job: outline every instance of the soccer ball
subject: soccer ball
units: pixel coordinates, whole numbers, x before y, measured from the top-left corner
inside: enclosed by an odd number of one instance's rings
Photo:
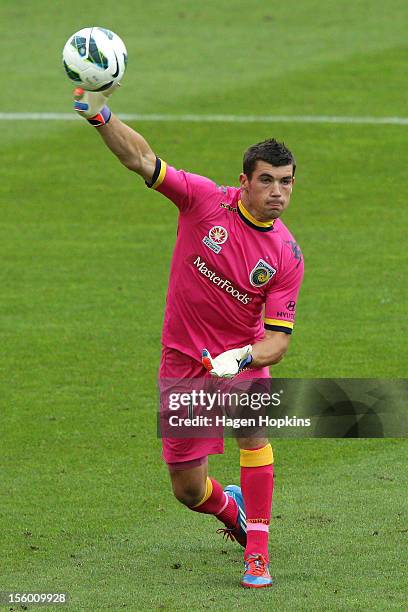
[[[91,91],[102,91],[121,81],[125,72],[127,61],[127,50],[121,38],[110,30],[99,27],[89,27],[82,29],[70,36],[63,49],[63,63],[67,76],[78,86]]]

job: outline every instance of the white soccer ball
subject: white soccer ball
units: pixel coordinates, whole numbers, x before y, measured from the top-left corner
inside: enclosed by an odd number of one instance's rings
[[[63,63],[67,76],[78,86],[90,91],[102,91],[121,81],[125,73],[127,62],[127,50],[121,38],[110,30],[99,27],[89,27],[82,29],[70,36],[63,49]]]

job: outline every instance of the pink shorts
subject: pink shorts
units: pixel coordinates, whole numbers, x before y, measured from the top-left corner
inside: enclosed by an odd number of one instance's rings
[[[163,457],[170,469],[183,469],[202,464],[207,456],[213,454],[222,454],[224,450],[224,441],[223,437],[205,438],[174,438],[162,437]],[[181,384],[184,379],[213,379],[200,362],[177,350],[163,345],[159,373],[159,387],[162,380],[171,379],[172,385],[179,380]],[[247,380],[255,378],[270,378],[269,367],[256,369],[248,369],[239,375],[240,380]],[[184,468],[182,463],[187,462]]]

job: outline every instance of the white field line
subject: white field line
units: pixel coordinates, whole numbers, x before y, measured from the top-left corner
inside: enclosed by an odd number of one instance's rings
[[[214,122],[239,123],[308,123],[331,124],[358,124],[381,125],[408,125],[408,117],[358,117],[315,115],[294,116],[286,115],[229,115],[213,114],[209,115],[189,114],[178,115],[166,114],[119,114],[118,117],[126,121],[176,122],[185,122],[210,123]],[[0,113],[0,121],[67,121],[80,119],[75,113],[35,113]]]

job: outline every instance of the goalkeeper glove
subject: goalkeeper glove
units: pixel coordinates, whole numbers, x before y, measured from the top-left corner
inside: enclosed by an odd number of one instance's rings
[[[247,346],[240,348],[229,350],[221,354],[217,357],[213,359],[207,349],[203,349],[202,354],[202,364],[210,373],[212,375],[216,377],[231,378],[240,373],[244,368],[249,366],[253,360],[252,353],[252,345],[247,345]]]
[[[90,124],[96,127],[99,127],[109,122],[112,113],[106,103],[109,97],[114,91],[119,84],[115,84],[107,90],[99,92],[96,92],[85,90],[79,87],[74,90],[74,109],[81,115],[87,119]]]

